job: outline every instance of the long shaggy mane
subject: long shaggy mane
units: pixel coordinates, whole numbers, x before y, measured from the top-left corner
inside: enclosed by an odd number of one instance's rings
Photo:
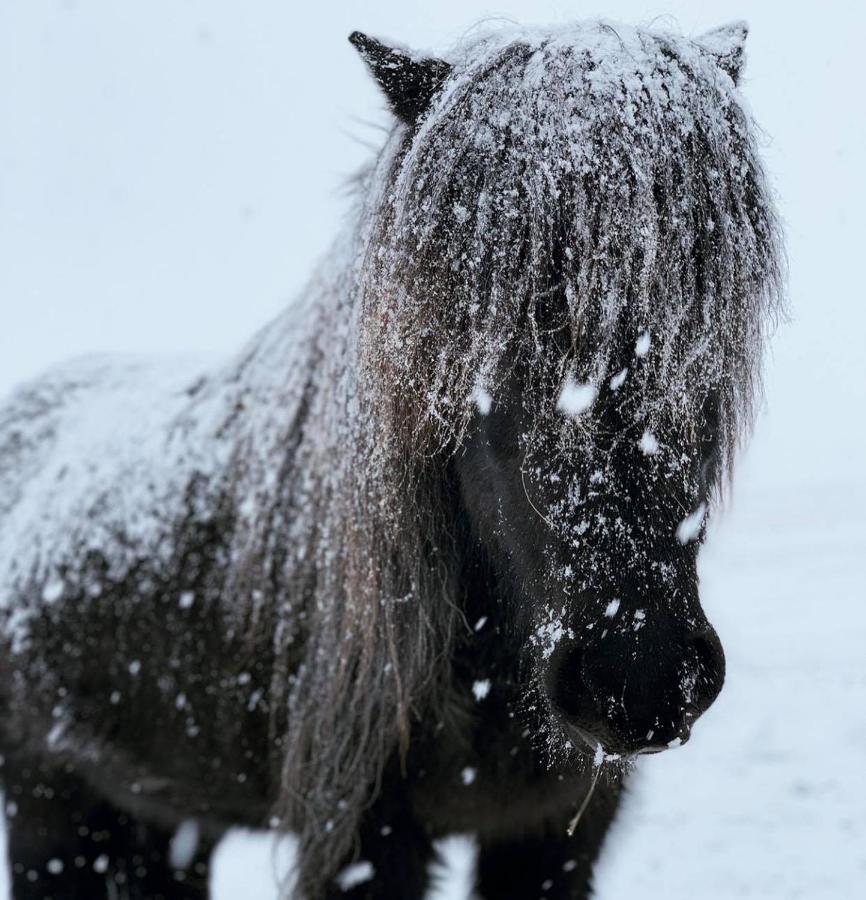
[[[708,395],[715,396],[725,465],[751,424],[766,333],[780,308],[782,259],[779,229],[756,148],[755,129],[731,78],[704,47],[682,37],[588,23],[554,32],[501,31],[471,38],[446,57],[455,70],[417,130],[397,124],[375,168],[364,181],[365,199],[346,314],[352,319],[343,384],[327,414],[344,414],[343,469],[315,489],[321,509],[309,577],[312,591],[304,661],[292,682],[284,774],[283,815],[300,830],[306,880],[310,886],[349,849],[359,814],[373,794],[386,757],[407,741],[414,710],[430,716],[447,678],[448,650],[456,622],[455,549],[449,545],[443,463],[467,433],[479,389],[493,394],[513,366],[530,373],[526,403],[541,414],[553,404],[565,374],[596,385],[629,367],[633,414],[650,421],[668,415],[697,423]],[[640,367],[632,366],[635,344],[642,336],[653,348]]]

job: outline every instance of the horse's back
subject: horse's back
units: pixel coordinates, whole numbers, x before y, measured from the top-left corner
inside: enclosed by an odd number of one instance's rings
[[[18,387],[0,406],[0,523],[20,503],[29,483],[43,468],[56,443],[63,421],[91,391],[104,361],[93,358],[86,358],[58,367],[39,377]]]
[[[108,545],[113,523],[129,522],[126,528],[144,530],[143,516],[154,506],[150,495],[157,491],[157,473],[167,456],[166,442],[170,440],[170,425],[190,399],[201,363],[101,357],[86,357],[59,366],[17,389],[0,408],[0,611],[14,611],[25,585],[42,584],[43,594],[52,594],[51,572],[67,566],[82,549]]]
[[[127,457],[138,436],[168,416],[188,394],[188,390],[202,367],[200,361],[175,361],[95,355],[72,360],[54,367],[39,377],[18,387],[0,406],[0,515],[8,513],[20,500],[28,484],[41,473],[52,458],[64,467],[87,458],[90,471],[95,474],[99,463],[108,463],[120,453]],[[100,451],[107,456],[101,460],[96,456]]]

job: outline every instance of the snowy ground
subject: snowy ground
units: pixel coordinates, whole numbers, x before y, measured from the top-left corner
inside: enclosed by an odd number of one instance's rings
[[[704,606],[726,645],[727,686],[687,747],[645,760],[598,872],[598,900],[756,897],[840,900],[866,896],[866,451],[866,307],[863,284],[866,132],[859,93],[866,9],[850,3],[605,0],[604,15],[642,22],[667,12],[689,33],[743,16],[753,24],[744,90],[768,137],[766,152],[789,233],[792,321],[779,332],[768,371],[767,406],[727,507],[715,524],[701,561]],[[383,119],[344,38],[356,26],[420,45],[445,44],[475,20],[498,12],[528,22],[597,14],[600,7],[525,0],[438,2],[421,11],[394,0],[302,6],[259,0],[256,16],[240,15],[231,0],[157,1],[134,7],[103,0],[0,0],[0,121],[15,126],[0,130],[0,391],[59,358],[91,349],[227,350],[279,308],[333,232],[342,206],[334,187],[365,155],[341,130],[376,141],[377,133],[351,117]],[[217,853],[216,897],[273,898],[271,850],[265,841],[237,833]],[[455,872],[469,863],[465,845],[454,843],[449,854]],[[441,898],[463,898],[457,873]]]

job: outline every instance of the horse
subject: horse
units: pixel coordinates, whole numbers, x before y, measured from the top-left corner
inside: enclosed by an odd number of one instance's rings
[[[584,898],[590,894],[593,868],[637,757],[680,746],[723,687],[724,651],[700,604],[696,564],[709,513],[720,502],[761,395],[761,356],[784,301],[781,228],[758,151],[758,133],[738,89],[747,28],[740,22],[695,38],[596,20],[545,29],[509,26],[472,31],[441,59],[355,33],[350,37],[393,112],[393,126],[376,158],[358,175],[348,222],[297,301],[228,361],[204,371],[198,363],[94,356],[60,365],[14,392],[0,412],[0,745],[14,898],[207,898],[210,851],[229,827],[240,825],[297,835],[298,865],[284,894],[320,898],[422,898],[441,836],[469,832],[477,843],[476,893],[484,898]]]

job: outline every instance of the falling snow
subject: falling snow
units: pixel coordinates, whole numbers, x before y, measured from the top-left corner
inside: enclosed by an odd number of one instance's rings
[[[697,509],[679,523],[676,530],[676,538],[680,544],[686,544],[698,538],[702,529],[706,512],[706,503],[701,503]]]
[[[474,391],[473,398],[475,403],[480,414],[484,416],[488,415],[492,408],[493,400],[490,394],[484,389],[479,387]]]
[[[195,820],[189,819],[181,823],[171,840],[169,856],[170,862],[173,868],[181,870],[188,869],[194,858],[199,842],[199,826]]]
[[[658,453],[659,449],[659,444],[657,439],[653,433],[647,430],[643,434],[639,442],[639,446],[644,455],[650,456]]]
[[[465,786],[469,786],[475,781],[477,773],[476,769],[471,767],[465,767],[461,772],[461,780]]]
[[[46,583],[42,592],[42,599],[47,603],[53,603],[63,595],[64,587],[63,581],[59,579],[54,579]]]
[[[373,864],[368,861],[360,861],[345,868],[338,874],[336,879],[339,886],[342,891],[346,892],[359,885],[374,878],[375,870]]]
[[[610,379],[609,386],[612,391],[618,391],[625,383],[628,373],[628,368],[623,368],[622,370]]]
[[[569,377],[565,382],[560,392],[557,403],[557,410],[569,417],[578,417],[587,412],[594,404],[597,394],[597,388],[591,384],[579,384]]]
[[[491,685],[490,681],[485,679],[486,680],[478,680],[473,683],[472,690],[476,700],[479,701],[487,697],[490,691]]]

